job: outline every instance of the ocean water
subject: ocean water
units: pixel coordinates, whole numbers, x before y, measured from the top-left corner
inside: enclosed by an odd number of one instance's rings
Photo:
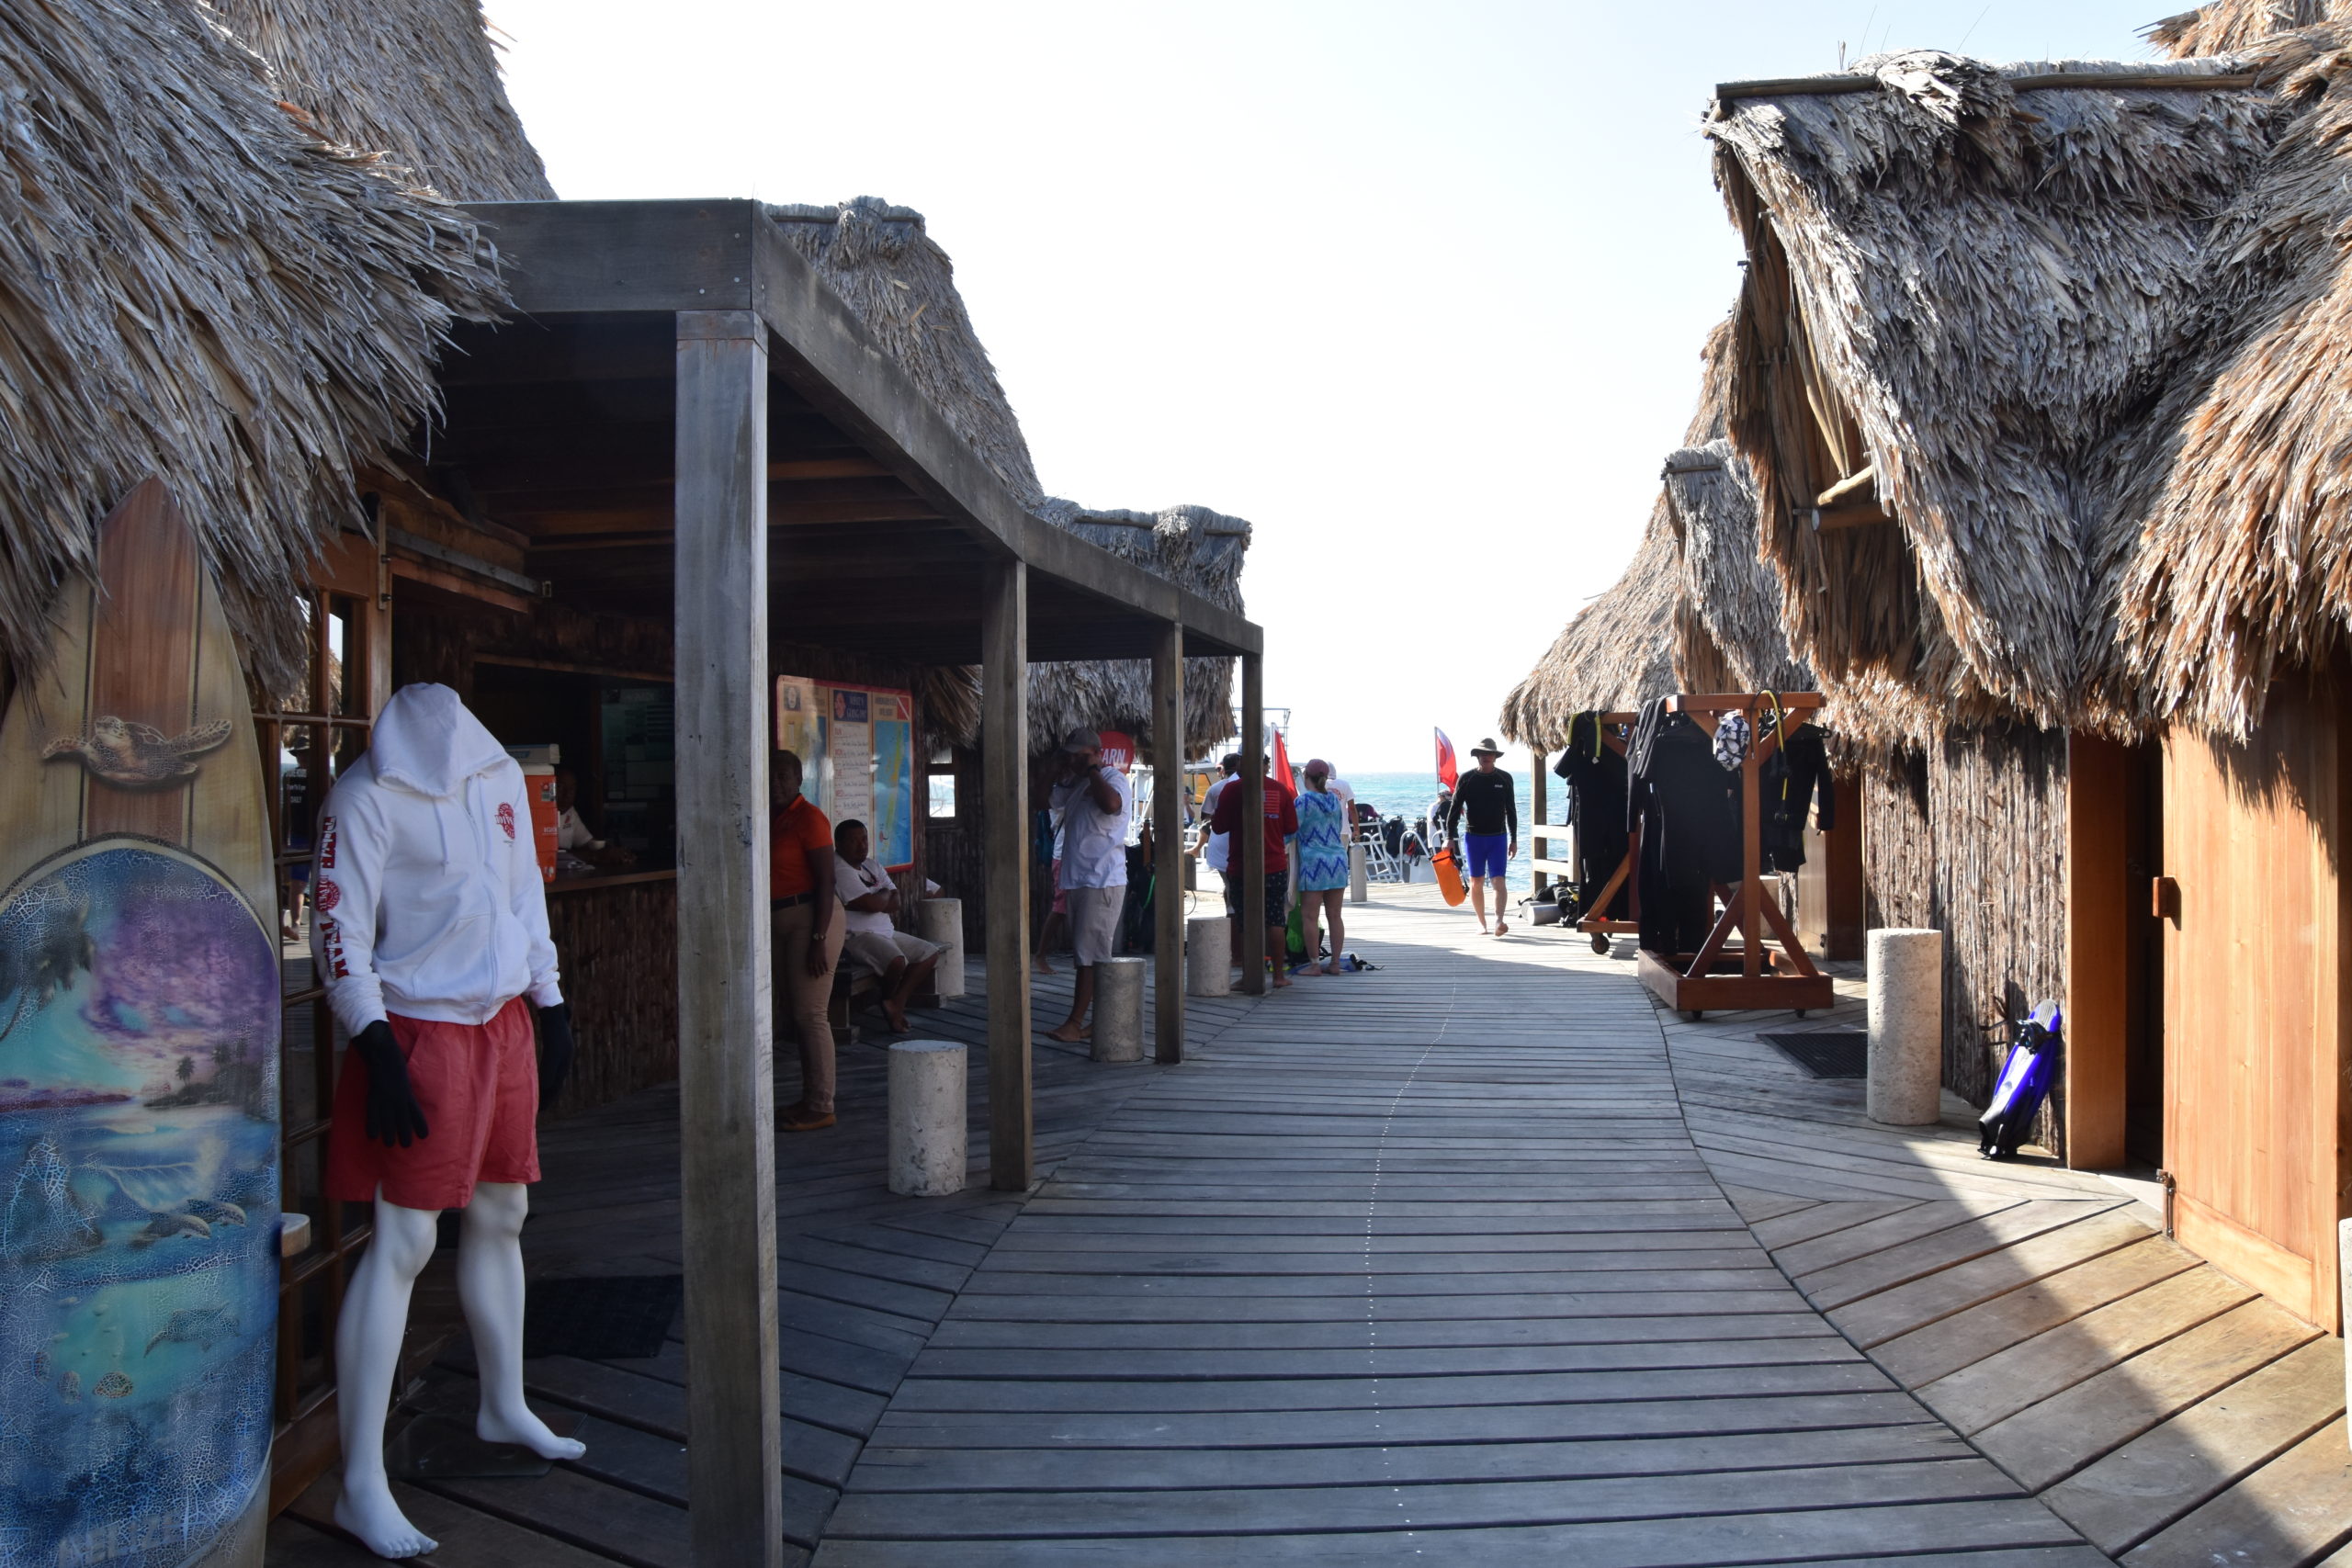
[[[1341,775],[1354,790],[1358,799],[1378,807],[1384,818],[1391,815],[1403,815],[1409,823],[1419,821],[1435,800],[1439,785],[1433,771],[1405,773],[1351,773],[1342,770]],[[1509,877],[1523,896],[1529,886],[1529,857],[1533,847],[1527,832],[1533,820],[1523,757],[1517,768],[1508,757],[1498,766],[1512,774],[1517,794],[1521,831],[1517,854],[1510,863]]]

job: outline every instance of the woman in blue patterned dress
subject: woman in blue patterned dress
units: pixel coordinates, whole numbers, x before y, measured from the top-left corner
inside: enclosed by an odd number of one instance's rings
[[[1295,841],[1302,910],[1301,928],[1307,962],[1303,974],[1317,974],[1319,917],[1328,917],[1330,932],[1331,957],[1320,972],[1339,976],[1344,947],[1343,901],[1350,876],[1350,844],[1354,832],[1342,798],[1329,791],[1330,764],[1314,758],[1302,770],[1306,787],[1295,803],[1298,825]]]

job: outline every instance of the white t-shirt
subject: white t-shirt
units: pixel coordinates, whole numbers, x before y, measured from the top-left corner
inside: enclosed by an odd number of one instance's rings
[[[1227,869],[1230,834],[1212,832],[1209,836],[1204,857],[1209,867],[1222,874]],[[1235,774],[1220,778],[1211,784],[1204,797],[1203,820],[1212,820],[1218,799],[1227,785],[1235,782]]]
[[[1118,795],[1118,809],[1106,813],[1096,806],[1086,776],[1056,784],[1051,797],[1053,806],[1063,812],[1063,846],[1058,886],[1062,889],[1125,886],[1126,880],[1125,840],[1132,811],[1133,785],[1118,770],[1105,767],[1100,775],[1108,780]]]
[[[836,892],[843,907],[844,931],[888,936],[895,930],[891,916],[886,911],[860,911],[847,907],[854,899],[895,887],[895,883],[878,861],[871,857],[854,866],[836,857]]]
[[[559,817],[557,840],[559,849],[600,848],[604,841],[591,834],[575,807],[563,810]]]

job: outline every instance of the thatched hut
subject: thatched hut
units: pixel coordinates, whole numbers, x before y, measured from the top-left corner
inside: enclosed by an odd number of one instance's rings
[[[1866,832],[1873,922],[1934,924],[1948,931],[1946,1083],[1981,1099],[2007,1022],[2046,996],[2069,1007],[2067,1068],[2042,1137],[2075,1165],[2161,1164],[2173,1174],[2181,1237],[2316,1323],[2336,1322],[2334,1235],[2352,1153],[2339,1131],[2351,1048],[2338,959],[2352,928],[2342,785],[2352,753],[2335,711],[2352,614],[2352,518],[2344,502],[2346,186],[2339,32],[2308,5],[2214,6],[2156,29],[2175,51],[2238,51],[2158,66],[2070,62],[2001,70],[1940,54],[1883,56],[1846,77],[1724,90],[1708,127],[1727,202],[1749,250],[1731,432],[1765,495],[1763,552],[1781,580],[1792,642],[1836,698],[1838,727],[1877,745]]]
[[[92,567],[95,522],[145,477],[161,477],[180,504],[219,579],[255,678],[280,690],[297,667],[301,622],[292,592],[315,549],[360,515],[354,473],[400,446],[435,401],[433,365],[454,321],[488,318],[503,299],[492,254],[471,223],[379,154],[333,141],[286,107],[258,62],[199,7],[53,0],[0,10],[0,100],[9,104],[9,180],[0,184],[0,398],[7,402],[8,461],[0,465],[0,649],[13,667],[41,654],[51,597],[64,573]]]
[[[921,212],[863,196],[841,205],[771,207],[793,243],[908,371],[949,423],[1030,513],[1184,585],[1227,609],[1240,610],[1239,575],[1250,536],[1249,523],[1193,505],[1149,513],[1091,509],[1045,492],[1015,415],[956,287],[951,259],[929,235]],[[1042,751],[1072,728],[1119,728],[1149,740],[1150,687],[1148,661],[1040,662],[1032,669],[1029,707],[1034,748]],[[1228,660],[1190,660],[1186,666],[1187,754],[1196,755],[1231,733],[1231,666]],[[978,722],[971,675],[943,671],[927,685],[947,732],[967,742]]]

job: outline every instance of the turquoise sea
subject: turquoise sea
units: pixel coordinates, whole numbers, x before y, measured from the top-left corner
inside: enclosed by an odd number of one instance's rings
[[[1401,814],[1410,822],[1418,822],[1433,803],[1439,786],[1433,771],[1405,773],[1352,773],[1342,769],[1341,775],[1355,791],[1358,799],[1378,807],[1384,817]],[[1510,865],[1510,877],[1522,894],[1528,889],[1529,858],[1532,846],[1527,832],[1532,821],[1524,754],[1516,759],[1520,766],[1512,766],[1513,759],[1507,758],[1499,765],[1513,775],[1518,799],[1521,830],[1518,853]]]

